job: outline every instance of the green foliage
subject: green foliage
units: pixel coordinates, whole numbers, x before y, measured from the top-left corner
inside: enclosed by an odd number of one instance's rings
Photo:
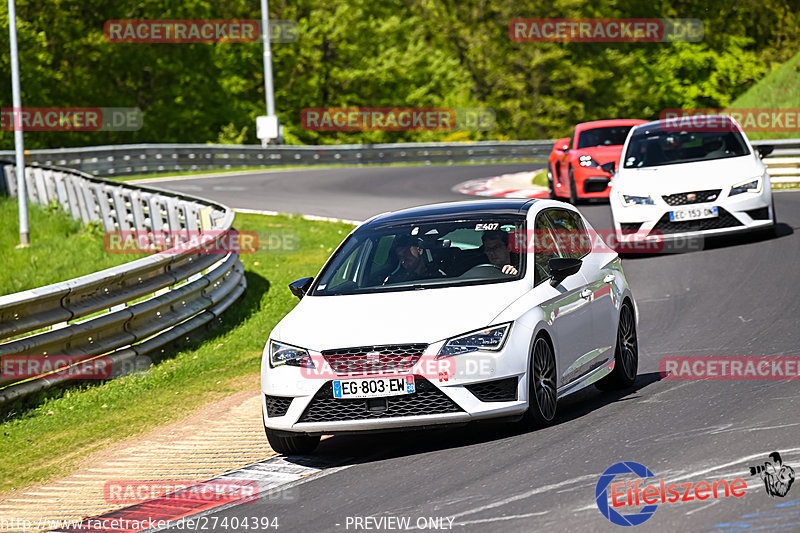
[[[28,207],[30,236],[31,245],[26,248],[15,248],[19,243],[19,232],[17,198],[0,197],[0,254],[3,258],[3,272],[0,278],[0,295],[13,293],[69,279],[122,264],[144,256],[137,254],[109,254],[104,247],[104,229],[99,221],[82,225],[57,205],[41,206],[32,203]]]
[[[247,137],[248,126],[243,126],[240,131],[233,123],[226,124],[228,125],[223,126],[217,137],[216,143],[221,144],[233,144],[238,145],[245,144]]]
[[[794,0],[661,0],[645,3],[634,0],[612,0],[602,3],[585,0],[384,0],[299,0],[271,3],[270,18],[296,21],[299,29],[297,42],[272,44],[276,103],[287,143],[318,143],[381,142],[499,138],[549,138],[565,135],[576,121],[622,116],[654,118],[666,107],[724,107],[796,52],[800,41],[800,13]],[[223,2],[144,0],[133,3],[96,0],[54,0],[45,4],[31,0],[16,0],[24,107],[138,107],[143,111],[144,127],[135,132],[27,132],[26,149],[143,142],[255,142],[255,117],[265,112],[261,42],[238,44],[123,44],[106,42],[102,25],[112,19],[260,19],[259,3],[241,0]],[[705,38],[697,43],[517,43],[508,38],[510,20],[531,17],[698,18],[705,23]],[[492,107],[497,113],[497,128],[490,132],[315,132],[302,129],[299,115],[304,108],[329,106],[402,107]],[[0,94],[10,95],[8,32],[0,32]],[[0,149],[13,147],[13,133],[0,130]],[[0,3],[0,27],[8,27],[7,5]]]
[[[792,58],[761,80],[733,102],[729,107],[742,109],[765,108],[769,109],[780,108],[790,108],[796,110],[800,108],[800,52]],[[748,132],[748,136],[752,139],[787,138],[798,138],[798,131],[788,132]]]

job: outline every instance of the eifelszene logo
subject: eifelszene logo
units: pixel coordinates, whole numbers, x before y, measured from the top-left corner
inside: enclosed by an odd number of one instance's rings
[[[654,514],[659,504],[734,497],[741,498],[746,494],[747,482],[740,477],[729,481],[725,479],[692,481],[680,483],[668,482],[663,478],[656,479],[647,486],[642,486],[644,479],[654,477],[653,472],[640,463],[627,461],[617,463],[608,468],[600,477],[596,486],[595,496],[598,509],[612,523],[623,526],[634,526],[644,523]],[[634,509],[644,505],[638,511],[628,514],[619,513],[625,507]],[[635,480],[615,481],[616,476],[636,476]]]
[[[795,474],[794,470],[791,466],[783,464],[779,452],[775,451],[769,455],[770,460],[761,465],[750,467],[750,476],[759,475],[764,482],[766,493],[772,497],[776,496],[783,497],[788,493],[795,479]]]

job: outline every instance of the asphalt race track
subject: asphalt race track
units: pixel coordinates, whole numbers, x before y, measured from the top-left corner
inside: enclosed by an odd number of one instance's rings
[[[705,356],[800,355],[800,191],[775,193],[780,232],[777,238],[740,237],[711,241],[705,250],[691,253],[626,258],[623,264],[639,306],[640,367],[636,388],[619,393],[602,393],[592,388],[560,404],[555,426],[528,432],[508,424],[486,424],[446,430],[335,437],[322,441],[317,453],[320,458],[345,455],[356,458],[343,467],[309,477],[293,487],[291,498],[261,500],[216,512],[216,517],[277,517],[281,531],[357,531],[355,517],[409,517],[414,527],[419,518],[443,518],[442,526],[460,531],[620,531],[597,508],[594,489],[603,470],[620,461],[638,461],[667,483],[742,478],[750,485],[744,497],[659,504],[654,515],[634,531],[797,531],[800,527],[800,482],[783,498],[768,496],[759,477],[750,475],[748,467],[764,463],[769,453],[779,450],[785,463],[800,471],[800,418],[798,414],[798,381],[684,381],[661,378],[659,359],[665,356]],[[158,182],[156,186],[208,197],[238,208],[287,211],[360,220],[387,209],[465,198],[450,189],[461,181],[530,169],[528,165],[473,165],[303,170]],[[596,228],[611,228],[610,208],[605,204],[579,206]]]

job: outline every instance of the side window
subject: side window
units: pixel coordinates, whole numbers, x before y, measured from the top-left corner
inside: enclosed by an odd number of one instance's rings
[[[548,263],[551,258],[561,257],[556,245],[555,235],[546,215],[546,210],[538,214],[535,220],[534,227],[534,267],[535,271],[534,276],[534,284],[537,285],[550,277]]]
[[[388,264],[390,258],[389,256],[394,238],[394,235],[385,235],[379,239],[372,261],[372,273]]]
[[[561,209],[550,209],[545,212],[552,227],[555,231],[556,243],[560,252],[562,257],[574,258],[579,259],[585,256],[591,249],[591,245],[588,233],[580,215],[572,211]]]
[[[573,224],[578,234],[578,238],[576,243],[577,249],[576,251],[579,253],[578,258],[582,258],[592,251],[592,240],[580,214],[571,211],[567,211],[573,220]]]

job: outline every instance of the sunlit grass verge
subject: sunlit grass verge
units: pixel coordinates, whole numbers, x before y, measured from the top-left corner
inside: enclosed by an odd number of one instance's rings
[[[154,364],[149,371],[102,383],[90,383],[50,390],[12,406],[0,423],[0,445],[3,451],[3,459],[0,469],[0,494],[68,474],[87,454],[126,438],[137,435],[190,414],[204,404],[244,390],[257,390],[261,351],[271,329],[299,301],[288,291],[287,284],[297,278],[316,275],[323,262],[352,228],[349,224],[306,220],[298,216],[280,215],[274,216],[237,214],[235,224],[238,229],[263,232],[288,230],[297,232],[299,247],[295,252],[280,254],[260,252],[242,256],[248,287],[243,297],[224,313],[219,328],[210,331],[201,343],[154,359]]]
[[[532,184],[544,187],[547,187],[548,184],[547,179],[547,168],[540,170],[536,172],[532,179]]]
[[[131,254],[111,254],[105,251],[103,244],[103,230],[100,224],[84,225],[56,206],[46,207],[35,204],[28,204],[29,227],[31,245],[27,248],[15,248],[19,243],[19,224],[17,199],[1,196],[0,201],[0,253],[2,257],[3,269],[0,279],[0,295],[18,292],[88,274],[125,263],[144,256]]]
[[[795,112],[800,106],[800,53],[797,54],[762,79],[734,101],[728,108],[771,110],[781,108],[788,108],[788,112]],[[762,139],[795,139],[800,137],[800,131],[795,127],[792,131],[774,132],[776,131],[758,132],[747,131],[747,135],[751,140]]]

